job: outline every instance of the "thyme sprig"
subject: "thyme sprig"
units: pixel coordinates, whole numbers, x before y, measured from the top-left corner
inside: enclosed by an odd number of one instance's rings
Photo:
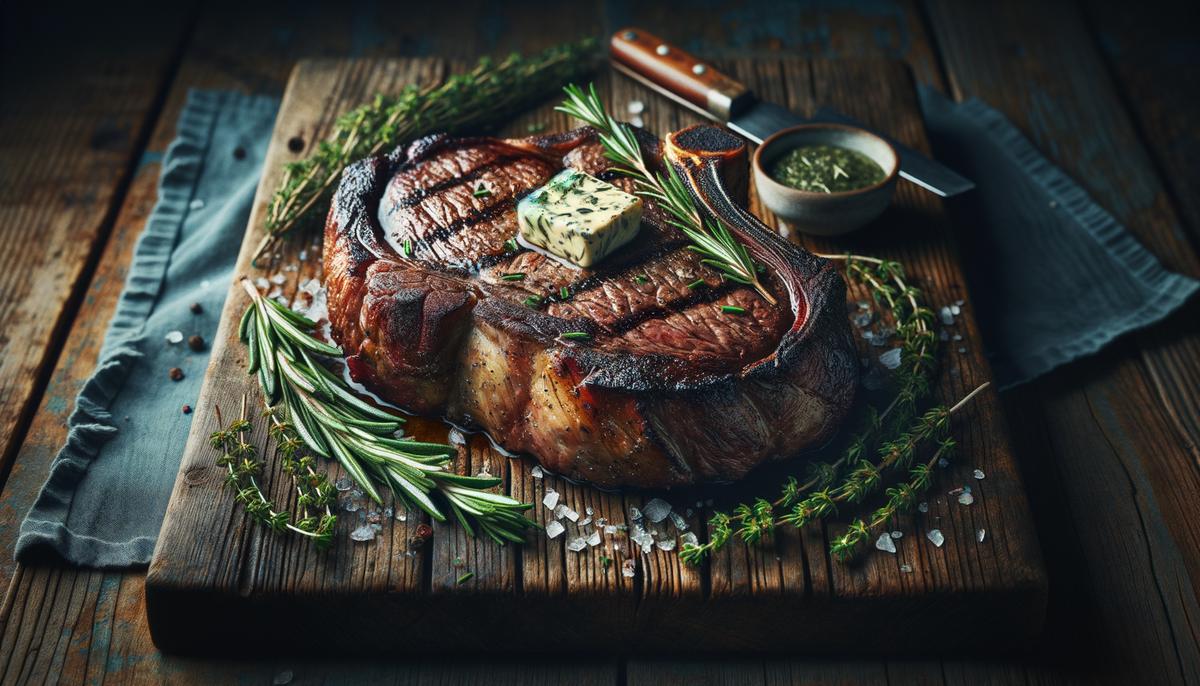
[[[210,446],[219,453],[217,465],[226,469],[225,484],[234,491],[236,499],[251,517],[275,531],[288,531],[311,538],[319,548],[329,546],[337,517],[328,508],[335,497],[332,489],[322,475],[309,471],[296,504],[303,514],[294,520],[289,512],[278,508],[266,495],[259,484],[263,465],[256,445],[246,440],[245,435],[253,429],[247,417],[246,399],[243,395],[239,417],[226,426],[219,405],[214,408],[218,423],[222,427],[210,435]],[[317,517],[309,512],[309,507],[325,507],[325,515]]]
[[[377,484],[388,488],[399,502],[422,509],[437,521],[447,521],[445,510],[472,536],[476,527],[496,542],[523,542],[523,531],[534,523],[522,514],[530,505],[488,490],[502,483],[502,478],[463,476],[451,471],[450,463],[457,450],[446,444],[419,442],[399,435],[404,419],[362,400],[345,381],[317,360],[321,358],[341,358],[341,350],[310,335],[317,323],[261,295],[246,278],[241,282],[252,301],[241,320],[238,333],[249,349],[249,372],[257,376],[277,434],[287,439],[293,435],[318,456],[337,460],[350,477],[374,502],[382,503]]]
[[[528,58],[514,53],[498,61],[485,57],[471,70],[432,85],[410,85],[394,96],[377,95],[373,101],[340,116],[328,138],[320,143],[310,157],[287,165],[280,185],[269,203],[265,223],[267,234],[254,253],[256,259],[270,250],[280,238],[306,217],[324,216],[314,209],[324,205],[343,170],[351,162],[437,131],[455,132],[478,127],[510,117],[590,67],[598,43],[590,38],[558,46]]]
[[[844,451],[833,462],[813,462],[803,483],[795,477],[788,477],[775,500],[757,498],[752,502],[739,504],[729,512],[716,512],[710,520],[710,536],[708,542],[683,545],[679,554],[686,563],[695,564],[725,545],[735,534],[746,543],[756,543],[780,525],[801,526],[836,513],[839,503],[859,504],[880,485],[886,472],[911,456],[918,444],[929,438],[920,422],[914,423],[921,402],[928,396],[936,363],[934,352],[936,339],[932,329],[933,313],[921,303],[921,293],[908,282],[901,263],[848,253],[822,257],[844,261],[848,278],[867,287],[875,301],[892,315],[901,341],[901,363],[896,372],[898,389],[895,398],[881,411],[869,406],[862,424],[851,436]]]
[[[724,278],[753,287],[767,302],[774,304],[775,300],[760,281],[757,267],[745,245],[739,242],[725,224],[718,219],[704,216],[696,205],[678,173],[672,165],[666,164],[667,173],[654,172],[647,165],[632,129],[607,113],[594,85],[590,84],[587,92],[574,83],[564,89],[567,100],[555,109],[584,122],[597,130],[607,158],[616,164],[615,171],[633,178],[637,195],[655,200],[669,215],[668,222],[683,232],[692,242],[690,248],[702,256],[703,263],[719,271]]]

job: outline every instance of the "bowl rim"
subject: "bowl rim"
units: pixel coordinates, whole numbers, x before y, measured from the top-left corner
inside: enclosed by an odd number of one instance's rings
[[[883,188],[894,181],[900,171],[900,157],[894,146],[883,137],[860,127],[837,123],[810,122],[781,129],[768,137],[755,150],[752,160],[755,170],[772,185],[782,191],[795,194],[803,198],[844,198],[867,193]],[[763,151],[778,143],[780,139],[798,132],[818,130],[840,130],[875,139],[883,144],[892,153],[894,160],[892,167],[882,180],[872,185],[850,190],[826,193],[798,189],[775,180],[763,166],[761,159]]]

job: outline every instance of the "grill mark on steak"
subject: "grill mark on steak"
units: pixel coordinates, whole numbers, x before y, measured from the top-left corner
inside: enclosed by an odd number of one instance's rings
[[[411,207],[432,196],[461,184],[469,184],[473,181],[478,181],[481,177],[513,161],[521,159],[519,155],[507,155],[498,157],[464,173],[460,176],[447,178],[439,182],[426,186],[418,186],[410,194],[392,199],[393,206],[397,208]]]

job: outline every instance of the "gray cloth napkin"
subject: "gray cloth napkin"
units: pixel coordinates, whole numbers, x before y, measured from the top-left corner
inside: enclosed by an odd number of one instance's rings
[[[126,288],[108,332],[98,368],[79,395],[67,440],[33,509],[23,523],[16,553],[22,560],[35,551],[51,551],[71,563],[99,567],[123,567],[148,563],[191,423],[180,407],[196,400],[208,355],[189,351],[185,343],[166,344],[168,331],[212,337],[247,220],[277,105],[275,100],[222,93],[193,92],[180,119],[178,137],[166,154],[157,205],[138,246]],[[926,89],[922,101],[937,154],[978,183],[978,190],[952,205],[982,259],[969,261],[973,297],[999,381],[1008,387],[1096,349],[1118,335],[1162,318],[1198,289],[1196,281],[1168,272],[1076,184],[1045,160],[1002,115],[976,100],[957,105]],[[178,365],[188,374],[182,382],[169,382],[166,371]],[[189,312],[192,302],[202,303],[204,315]],[[240,146],[248,154],[239,161],[232,152]]]
[[[15,555],[21,560],[49,551],[72,563],[97,567],[121,567],[149,563],[193,417],[182,412],[182,406],[195,403],[210,355],[190,350],[186,339],[193,334],[211,342],[245,229],[278,106],[277,99],[220,92],[192,91],[180,117],[176,137],[163,158],[157,203],[138,243],[123,292],[105,338],[96,370],[81,390],[69,422],[68,440],[56,457],[45,485],[21,527]],[[186,377],[176,383],[167,376],[173,366],[182,369]],[[171,345],[166,335],[178,330],[185,340]],[[202,314],[192,313],[192,303],[200,303]]]
[[[977,189],[947,202],[953,222],[965,246],[965,268],[977,317],[998,386],[1002,389],[1018,385],[1070,361],[1095,352],[1119,335],[1154,323],[1181,306],[1200,286],[1196,280],[1168,271],[1129,232],[1060,169],[1051,164],[1001,113],[975,98],[957,105],[927,85],[920,88],[921,104],[936,157],[976,182]]]

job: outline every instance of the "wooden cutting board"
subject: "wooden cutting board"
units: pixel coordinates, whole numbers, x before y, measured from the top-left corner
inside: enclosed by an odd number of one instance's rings
[[[766,544],[753,548],[734,542],[701,567],[685,567],[672,550],[636,555],[636,576],[623,576],[620,566],[631,546],[622,536],[577,553],[566,549],[574,530],[553,539],[532,531],[525,546],[500,546],[467,537],[456,525],[435,525],[432,540],[414,551],[409,543],[424,517],[386,518],[376,541],[354,543],[347,533],[359,525],[358,512],[341,512],[336,543],[328,552],[250,524],[223,483],[206,438],[216,428],[215,405],[233,414],[245,393],[257,405],[258,389],[246,374],[246,354],[234,331],[247,296],[233,283],[177,480],[147,579],[147,606],[153,639],[163,651],[229,653],[320,642],[321,650],[483,653],[622,652],[940,653],[956,647],[988,651],[1018,644],[1038,632],[1045,613],[1047,581],[1026,499],[994,391],[989,389],[955,420],[961,450],[953,465],[938,472],[925,512],[901,518],[895,555],[869,548],[855,563],[837,563],[827,555],[827,541],[842,530],[845,521],[780,531]],[[337,115],[379,93],[440,76],[452,67],[437,59],[304,61],[297,65],[284,97],[235,274],[287,278],[281,289],[290,297],[307,278],[321,276],[317,234],[291,242],[262,270],[250,266],[250,255],[261,238],[262,214],[286,163],[298,159],[328,132]],[[951,333],[963,338],[944,342],[936,395],[955,400],[990,378],[950,229],[939,199],[901,180],[893,208],[870,228],[839,242],[801,240],[809,248],[829,252],[850,250],[902,261],[934,308],[964,300]],[[909,71],[900,63],[750,58],[721,65],[761,95],[804,113],[829,104],[923,151],[928,147]],[[533,461],[506,458],[475,436],[457,457],[460,472],[502,474],[512,496],[538,504],[529,514],[544,526],[553,516],[540,502],[553,487],[570,508],[619,525],[656,494],[606,492],[551,477],[533,478]],[[798,461],[754,476],[747,483],[664,495],[703,539],[711,507],[743,495],[775,495],[783,475],[804,469]],[[661,136],[698,118],[626,78],[605,72],[595,77],[613,112],[622,117],[633,100],[645,102],[644,126]],[[569,129],[573,122],[551,110],[555,99],[511,123],[508,134]],[[277,461],[269,459],[264,481],[279,503],[291,500]],[[446,440],[446,428],[433,421],[411,423],[421,438]],[[963,506],[948,490],[970,485],[975,503]],[[936,527],[946,540],[937,548],[925,536]],[[752,199],[751,210],[773,225],[774,219]],[[871,361],[884,349],[862,345]],[[261,425],[253,435],[265,446]]]

